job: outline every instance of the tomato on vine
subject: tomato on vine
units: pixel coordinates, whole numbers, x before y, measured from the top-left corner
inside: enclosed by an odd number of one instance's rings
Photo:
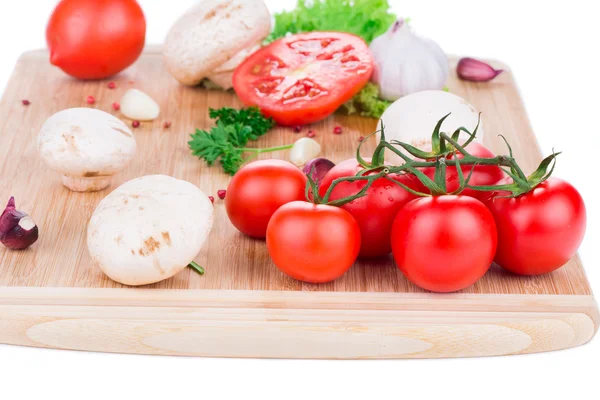
[[[365,195],[341,206],[345,210],[349,212],[356,220],[360,228],[362,242],[359,257],[378,257],[388,255],[391,251],[391,238],[392,224],[395,216],[404,205],[417,197],[396,183],[401,183],[417,191],[421,189],[422,185],[414,175],[406,174],[390,174],[372,182]],[[325,176],[319,187],[319,194],[323,198],[335,179],[354,176],[365,168],[354,158],[342,162],[331,169]],[[329,199],[333,201],[358,193],[368,184],[366,180],[358,180],[351,182],[340,182],[331,192]]]
[[[537,275],[552,272],[567,263],[575,254],[583,239],[586,227],[586,209],[581,195],[570,183],[557,178],[551,177],[536,185],[531,191],[515,197],[508,197],[511,192],[497,191],[485,202],[496,222],[499,238],[495,261],[500,266],[518,275]],[[503,185],[509,184],[513,181],[509,178],[497,183]]]
[[[482,202],[467,196],[443,195],[442,196],[424,197],[411,201],[402,208],[393,222],[391,240],[393,256],[398,267],[411,282],[424,289],[436,292],[453,292],[469,287],[482,277],[490,267],[496,250],[497,242],[496,226],[492,215]]]

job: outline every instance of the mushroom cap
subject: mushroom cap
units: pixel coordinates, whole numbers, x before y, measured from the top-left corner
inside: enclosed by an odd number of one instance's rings
[[[271,16],[266,6],[262,0],[201,0],[187,11],[173,26],[167,36],[163,50],[166,65],[170,73],[180,82],[187,85],[196,85],[202,80],[241,51],[261,41],[271,32]]]
[[[248,56],[252,54],[260,48],[260,44],[255,44],[253,46],[243,49],[227,61],[212,71],[207,77],[211,81],[224,89],[230,89],[233,85],[233,75],[235,70]]]
[[[423,150],[431,150],[430,136],[439,120],[447,114],[452,113],[443,121],[442,131],[452,134],[456,129],[462,126],[472,132],[478,123],[479,115],[478,111],[464,99],[454,94],[439,90],[432,90],[414,93],[403,97],[391,104],[383,114],[378,124],[377,142],[380,140],[380,132],[382,121],[385,127],[385,135],[388,140],[394,139],[404,141],[409,137],[427,137],[427,140],[408,143]],[[389,163],[403,163],[402,159],[392,152],[386,152],[385,157]],[[484,135],[483,122],[481,121],[474,141],[482,142]],[[470,137],[462,131],[459,142],[464,142]]]
[[[126,124],[112,115],[103,111],[91,108],[70,108],[56,113],[49,118],[42,127],[38,139],[38,148],[41,156],[47,165],[52,169],[60,172],[67,176],[82,177],[110,176],[124,169],[135,155],[136,143],[134,135]]]
[[[213,206],[206,194],[189,182],[162,175],[150,175],[131,180],[117,188],[99,203],[90,220],[87,233],[87,243],[90,254],[95,263],[113,280],[128,285],[141,285],[154,283],[171,277],[186,267],[200,251],[208,236],[213,224]]]

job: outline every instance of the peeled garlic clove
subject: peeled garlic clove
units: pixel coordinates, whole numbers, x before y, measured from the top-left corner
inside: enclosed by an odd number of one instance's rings
[[[298,140],[294,143],[291,149],[290,154],[290,161],[298,166],[303,166],[309,161],[318,156],[321,150],[321,147],[319,143],[312,139],[304,137]]]
[[[120,103],[120,110],[124,116],[132,120],[149,121],[156,119],[160,113],[160,107],[157,102],[152,99],[148,94],[136,89],[129,89],[124,95]]]
[[[16,250],[25,249],[34,243],[38,238],[38,228],[32,218],[20,211],[16,210],[14,197],[11,197],[4,211],[0,217],[0,242],[8,248]]]
[[[460,79],[477,82],[483,82],[490,81],[503,72],[503,70],[496,70],[488,64],[472,58],[462,58],[457,65],[457,73]]]

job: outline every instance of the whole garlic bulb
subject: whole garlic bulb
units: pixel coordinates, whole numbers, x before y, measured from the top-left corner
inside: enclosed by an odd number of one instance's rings
[[[449,71],[448,59],[439,45],[432,40],[415,35],[405,21],[401,19],[394,23],[385,34],[374,39],[370,46],[376,65],[372,80],[379,86],[381,98],[390,101],[394,101],[403,96],[413,93],[428,90],[438,90],[443,88],[448,77]]]

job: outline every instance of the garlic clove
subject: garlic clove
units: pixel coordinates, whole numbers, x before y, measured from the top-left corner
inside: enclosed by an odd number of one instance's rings
[[[157,102],[152,99],[148,94],[136,89],[129,89],[122,98],[120,102],[120,110],[124,116],[132,120],[149,121],[156,119],[160,113],[160,107]]]
[[[298,166],[302,166],[314,158],[318,156],[321,150],[320,144],[314,140],[306,137],[304,137],[296,141],[291,149],[290,154],[290,161]]]
[[[303,171],[306,175],[311,177],[318,187],[327,173],[334,167],[335,167],[335,163],[325,158],[315,158],[307,163],[304,167]]]
[[[27,248],[37,241],[39,233],[37,226],[31,217],[20,211],[16,210],[14,197],[11,197],[4,211],[0,217],[0,242],[5,246],[10,249],[18,250]]]
[[[460,79],[469,81],[480,82],[486,82],[493,79],[505,70],[497,70],[488,64],[472,58],[461,58],[457,66],[457,73]]]

